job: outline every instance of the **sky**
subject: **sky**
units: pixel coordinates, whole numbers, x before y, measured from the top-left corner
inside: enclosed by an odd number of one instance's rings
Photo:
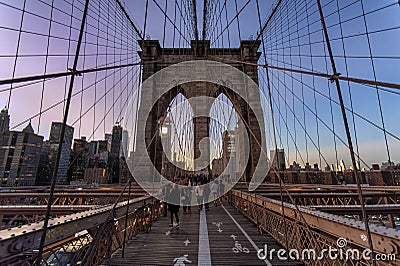
[[[61,0],[29,0],[25,2],[21,0],[0,0],[0,80],[65,71],[72,66],[83,8],[83,1]],[[286,150],[288,162],[301,162],[335,163],[337,157],[349,163],[349,154],[345,144],[346,138],[340,108],[335,102],[337,98],[336,87],[325,79],[275,70],[268,70],[272,92],[278,145]],[[323,8],[337,68],[341,75],[399,84],[400,54],[400,7],[395,0],[373,1],[369,0],[339,1],[322,1]],[[284,1],[266,27],[264,38],[267,63],[274,66],[297,68],[331,74],[330,63],[327,59],[315,0]],[[398,120],[399,91],[395,89],[379,90],[379,100],[376,88],[355,83],[340,82],[354,145],[367,165],[388,161],[382,124],[379,102],[381,106],[391,160],[400,162],[400,126]],[[74,125],[74,137],[86,136],[90,139],[102,139],[105,133],[111,132],[113,124],[124,119],[127,104],[136,91],[140,78],[139,67],[131,67],[119,70],[87,74],[76,78],[68,123]],[[113,0],[91,0],[89,8],[88,19],[81,52],[78,69],[139,62],[136,34]],[[63,100],[70,78],[59,78],[29,85],[23,84],[13,84],[10,103],[10,85],[0,85],[0,107],[9,105],[12,127],[20,131],[31,119],[34,130],[47,138],[52,121],[61,121],[64,107]],[[165,11],[172,22],[175,17],[175,0],[149,0],[146,31],[146,37],[157,39],[167,47],[184,45],[176,32],[179,27],[183,33],[186,26],[177,10],[175,34],[173,24],[167,18],[164,32],[164,16],[157,4]],[[214,23],[214,33],[232,22],[213,46],[228,46],[228,32],[231,47],[239,47],[239,33],[234,0],[226,0],[227,14],[222,13],[222,23]],[[256,38],[259,28],[256,1],[238,0],[239,20],[240,35],[242,39]],[[126,0],[122,3],[136,27],[143,33],[146,0]],[[275,1],[259,0],[261,21],[265,22]],[[265,69],[259,69],[261,91],[268,100],[266,73]],[[201,36],[203,1],[197,1],[198,27]],[[217,0],[217,9],[225,3]],[[268,101],[263,104],[264,108],[269,108]],[[262,55],[259,63],[266,63]],[[41,116],[37,113],[46,110]],[[333,127],[336,137],[331,133]]]

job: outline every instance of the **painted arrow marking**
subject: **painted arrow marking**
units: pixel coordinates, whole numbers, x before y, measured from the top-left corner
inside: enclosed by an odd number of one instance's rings
[[[188,246],[188,244],[192,243],[187,239],[183,242],[185,245],[186,246]]]

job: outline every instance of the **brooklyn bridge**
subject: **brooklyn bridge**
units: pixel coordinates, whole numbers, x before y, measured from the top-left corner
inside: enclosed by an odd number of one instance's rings
[[[400,265],[400,128],[399,124],[400,82],[400,2],[393,0],[378,1],[356,0],[149,0],[135,1],[113,0],[0,0],[0,219],[0,265],[364,265]]]

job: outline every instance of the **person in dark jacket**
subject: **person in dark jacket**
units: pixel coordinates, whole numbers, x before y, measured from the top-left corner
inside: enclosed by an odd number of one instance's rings
[[[204,186],[203,195],[203,200],[205,204],[205,209],[208,210],[209,210],[209,205],[208,200],[209,202],[209,196],[211,192],[210,185],[208,182],[205,182]]]
[[[170,227],[174,226],[173,225],[173,216],[175,216],[176,222],[177,223],[176,228],[179,228],[179,218],[178,214],[180,207],[181,194],[180,192],[177,184],[174,184],[173,189],[170,191],[169,196],[168,202],[169,202],[168,208],[171,214]]]

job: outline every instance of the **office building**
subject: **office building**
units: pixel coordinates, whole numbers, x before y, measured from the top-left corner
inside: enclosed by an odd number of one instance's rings
[[[277,151],[273,150],[270,151],[271,169],[276,170],[282,170],[286,169],[285,156],[285,154],[284,149],[277,149]],[[309,164],[308,165],[309,167]]]
[[[38,168],[41,149],[43,141],[43,137],[35,134],[30,122],[22,131],[7,131],[0,135],[0,177],[2,186],[31,186],[35,184]]]
[[[122,133],[122,128],[119,124],[113,127],[112,135],[111,148],[111,150],[109,160],[109,165],[111,172],[111,183],[118,183],[119,181],[120,156],[121,151]]]
[[[81,137],[81,139],[75,139],[73,145],[70,161],[70,165],[68,173],[68,177],[70,181],[72,180],[76,181],[77,180],[82,180],[84,177],[84,170],[88,167],[89,161],[89,144],[86,139],[86,137]]]
[[[4,134],[2,133],[9,131],[10,117],[8,113],[8,110],[5,106],[5,108],[1,110],[0,115],[0,134]]]
[[[39,171],[37,182],[38,185],[49,185],[51,182],[53,171],[55,166],[60,139],[62,124],[61,122],[53,122],[51,128],[50,133],[49,140],[44,142],[40,158]],[[69,166],[73,136],[74,128],[70,126],[66,125],[66,128],[64,138],[62,145],[60,160],[58,169],[57,174],[57,184],[67,184],[67,174]]]

